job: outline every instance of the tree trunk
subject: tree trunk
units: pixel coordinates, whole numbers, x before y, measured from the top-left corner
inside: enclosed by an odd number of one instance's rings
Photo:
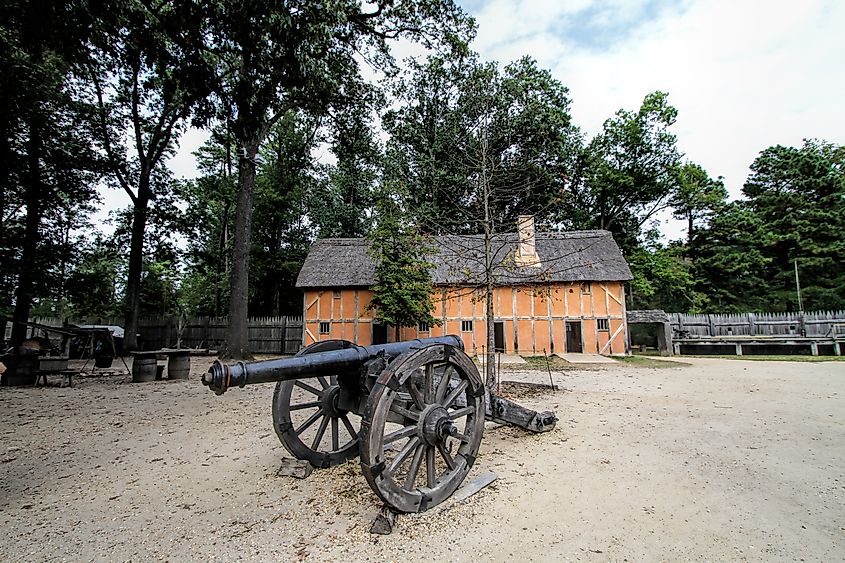
[[[126,290],[124,305],[124,328],[125,332],[124,351],[138,350],[137,334],[140,302],[140,284],[143,262],[143,247],[150,195],[150,183],[149,171],[142,169],[138,193],[133,209],[133,216]]]
[[[41,135],[40,126],[33,119],[30,123],[29,138],[27,144],[27,151],[28,171],[24,196],[26,208],[26,214],[24,238],[20,258],[18,284],[15,294],[15,306],[12,319],[11,346],[20,346],[26,338],[27,327],[24,323],[28,321],[29,314],[33,293],[33,282],[37,265],[36,255],[39,238],[39,230],[41,218],[41,199],[45,194],[41,194]]]
[[[246,154],[239,162],[238,197],[235,219],[235,226],[231,286],[225,356],[234,359],[251,359],[248,335],[248,313],[249,261],[251,234],[252,204],[256,170],[255,160],[260,140],[260,134],[254,133],[243,147]]]

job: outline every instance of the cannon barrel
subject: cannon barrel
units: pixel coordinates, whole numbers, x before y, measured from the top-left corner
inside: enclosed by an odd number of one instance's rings
[[[308,378],[328,374],[346,373],[360,369],[367,361],[383,354],[389,358],[432,344],[448,344],[463,350],[462,340],[456,335],[446,336],[367,346],[359,346],[351,343],[342,349],[320,352],[287,358],[247,363],[239,362],[228,365],[216,360],[202,377],[202,383],[218,395],[223,394],[229,387],[242,387],[246,385]]]

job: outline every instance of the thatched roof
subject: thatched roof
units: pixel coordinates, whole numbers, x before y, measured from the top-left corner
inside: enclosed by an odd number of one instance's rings
[[[596,230],[536,234],[536,251],[539,256],[540,266],[522,267],[516,265],[513,258],[518,242],[516,233],[499,234],[493,239],[494,274],[497,285],[557,282],[624,281],[632,279],[631,271],[609,231]],[[298,277],[296,287],[368,287],[374,283],[375,267],[368,253],[368,242],[364,239],[346,239],[320,239],[312,246]],[[457,285],[481,283],[484,278],[484,238],[480,235],[464,236],[441,236],[432,238],[432,246],[438,250],[427,259],[433,264],[432,279],[435,285]]]

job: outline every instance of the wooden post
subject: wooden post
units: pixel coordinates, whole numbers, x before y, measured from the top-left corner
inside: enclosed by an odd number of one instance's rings
[[[748,313],[747,318],[748,316],[749,334],[752,336],[756,335],[756,333],[755,318],[753,313]]]
[[[715,332],[715,326],[714,321],[711,314],[707,314],[708,322],[709,325],[708,330],[708,336],[716,336]]]
[[[737,356],[741,356],[743,355],[742,350],[742,344],[738,342],[735,345],[736,350],[736,354]]]

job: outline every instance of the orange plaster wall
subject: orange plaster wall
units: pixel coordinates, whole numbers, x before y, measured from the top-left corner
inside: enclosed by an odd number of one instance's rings
[[[545,286],[534,286],[532,289],[532,294],[534,309],[534,317],[543,317],[548,318],[548,306],[549,302],[547,298],[547,291]],[[539,345],[537,349],[542,349]]]
[[[548,302],[546,286],[523,286],[518,288],[504,287],[496,288],[494,296],[494,308],[497,320],[504,322],[505,349],[510,353],[539,354],[565,351],[565,322],[559,319],[552,321],[552,338],[549,337]],[[317,299],[320,304],[315,303],[304,312],[305,326],[315,339],[306,334],[304,340],[306,345],[318,340],[333,338],[354,339],[355,289],[342,289],[340,299],[334,299],[333,290],[306,290],[304,300],[306,306]],[[416,327],[404,328],[401,335],[403,339],[423,338],[451,334],[460,335],[469,353],[481,353],[486,344],[485,300],[473,300],[473,294],[462,288],[448,289],[445,305],[447,317],[458,317],[459,303],[462,319],[475,318],[473,332],[461,332],[460,320],[448,320],[443,326],[432,326],[428,333],[417,333]],[[562,317],[568,312],[567,318],[574,319],[591,317],[590,294],[581,294],[581,283],[563,283],[550,286],[552,315]],[[615,298],[606,298],[604,286],[617,300],[622,298],[622,284],[618,282],[603,283],[590,283],[595,317],[622,316],[624,308]],[[597,353],[622,323],[622,319],[610,319],[610,332],[600,331],[596,340],[595,321],[590,318],[584,318],[582,325],[582,343],[584,353]],[[371,291],[359,289],[357,344],[368,345],[372,342],[372,312],[365,310],[371,296]],[[620,332],[605,353],[621,354],[625,352],[625,335]],[[528,319],[517,320],[517,350],[514,349],[514,336],[513,307],[514,295],[516,299],[516,316],[530,317],[533,303],[534,317],[534,329],[532,334],[532,321]],[[435,318],[442,319],[442,288],[436,288],[433,295]],[[320,320],[331,322],[331,334],[319,335]],[[392,331],[388,339],[395,338]]]
[[[517,320],[518,352],[523,353],[534,352],[531,325],[531,320]]]
[[[548,320],[536,319],[534,323],[535,344],[534,351],[538,354],[542,354],[545,349],[546,354],[551,352],[551,343],[549,335],[549,324]]]
[[[565,333],[565,320],[554,320],[552,324],[553,325],[554,343],[554,353],[565,353],[565,344],[566,340]]]
[[[516,288],[516,312],[517,316],[529,316],[531,313],[531,305],[532,299],[531,288]],[[522,338],[519,339],[522,343]]]
[[[580,303],[580,288],[578,284],[567,284],[566,289],[566,297],[567,301],[566,308],[568,311],[568,317],[573,318],[579,318],[582,314]]]
[[[553,316],[565,316],[565,301],[567,293],[566,284],[554,284],[550,289],[552,312]]]
[[[511,318],[513,315],[513,305],[512,298],[513,292],[511,288],[507,287],[500,288],[496,288],[497,298],[497,303],[499,310],[497,316],[505,318]]]
[[[585,319],[582,323],[582,330],[583,352],[592,354],[597,353],[595,327],[595,321],[591,319]]]

